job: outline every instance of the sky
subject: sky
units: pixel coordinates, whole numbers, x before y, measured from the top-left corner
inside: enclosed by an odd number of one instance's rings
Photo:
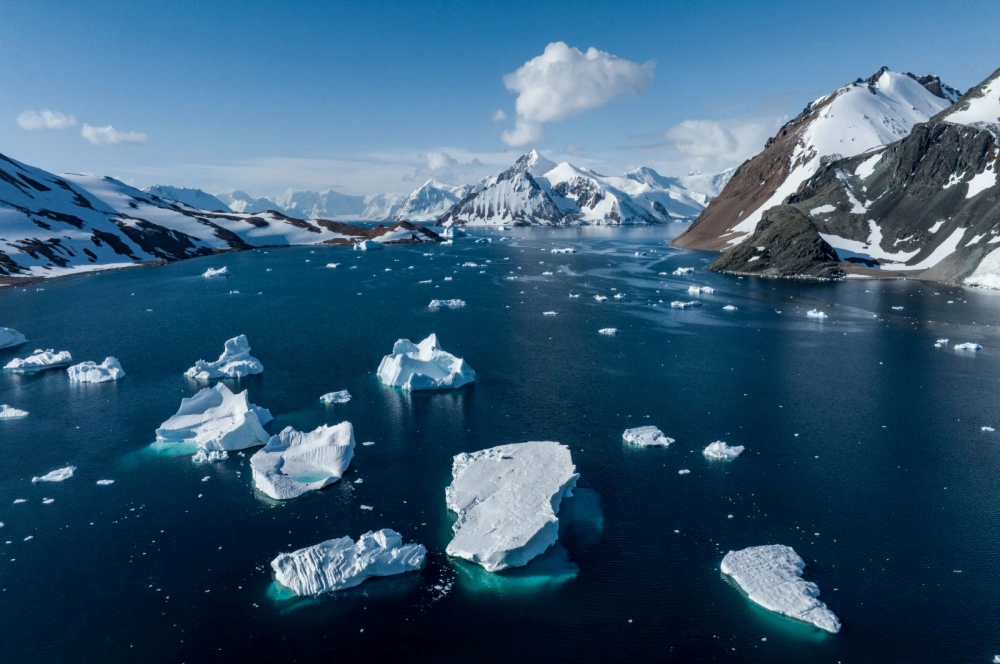
[[[337,190],[349,194],[407,193],[431,178],[453,184],[469,183],[507,166],[532,147],[554,161],[567,161],[612,175],[645,165],[668,175],[720,171],[753,156],[776,130],[810,101],[886,65],[895,70],[939,74],[945,82],[964,91],[1000,67],[995,26],[1000,25],[1000,1],[968,0],[947,5],[923,1],[595,2],[362,2],[141,2],[0,0],[0,153],[49,171],[107,174],[139,187],[159,184],[201,188],[214,194],[240,188],[256,196],[275,196],[287,190]]]

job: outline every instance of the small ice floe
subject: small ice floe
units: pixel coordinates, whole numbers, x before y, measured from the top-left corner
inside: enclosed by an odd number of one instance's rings
[[[282,553],[271,562],[277,582],[299,596],[315,596],[357,586],[370,577],[387,576],[420,570],[425,563],[426,551],[424,546],[413,543],[404,545],[400,534],[390,529],[364,533],[356,543],[349,537],[328,540],[319,544],[289,553]]]
[[[891,309],[895,311],[900,311],[904,309],[904,307],[902,306],[892,306]]]
[[[271,438],[266,446],[252,456],[250,462],[254,484],[260,491],[277,500],[289,500],[312,490],[318,490],[340,480],[353,458],[355,443],[352,424],[346,421],[333,426],[323,425],[310,432],[300,432],[289,426]]]
[[[600,302],[606,301],[608,299],[606,296],[596,295],[595,294],[594,299],[595,301]]]
[[[54,498],[52,498],[44,497],[42,500],[42,504],[51,504],[54,502]]]
[[[453,226],[448,226],[439,233],[439,235],[444,238],[448,238],[463,237],[467,235],[464,231]]]
[[[257,358],[250,356],[250,346],[245,334],[225,341],[223,352],[217,361],[213,362],[199,360],[185,372],[185,376],[200,382],[206,382],[212,379],[223,378],[240,378],[251,375],[262,373],[264,369],[261,362]]]
[[[119,380],[126,375],[117,359],[113,357],[108,357],[100,364],[90,361],[71,366],[67,370],[70,381],[79,382],[99,383]]]
[[[50,472],[42,476],[37,476],[32,478],[32,483],[47,482],[61,482],[72,477],[76,468],[73,466],[68,466]]]
[[[447,276],[442,279],[445,281],[452,281],[453,279],[453,277],[449,276]]]
[[[12,328],[0,327],[0,349],[9,348],[17,346],[26,343],[26,336]]]
[[[671,308],[683,309],[701,306],[701,302],[697,301],[691,301],[687,302],[681,301],[672,301],[670,305]]]
[[[433,280],[429,279],[425,280],[418,281],[418,284],[428,284],[432,283]]]
[[[337,404],[341,404],[349,402],[353,398],[347,389],[338,391],[325,394],[320,397],[321,402],[328,405]]]
[[[444,308],[449,309],[458,309],[466,307],[466,301],[459,299],[454,299],[442,300],[434,299],[429,303],[428,308],[435,310]]]
[[[418,344],[414,344],[407,339],[400,339],[395,343],[391,354],[383,357],[377,371],[380,381],[385,385],[410,390],[432,390],[458,388],[475,380],[475,372],[464,360],[441,349],[435,334],[431,334]]]
[[[821,319],[825,319],[828,317],[827,314],[817,309],[810,309],[805,315],[810,318]]]
[[[624,299],[624,297],[625,297],[623,293],[616,293],[613,297],[618,300]]]
[[[178,412],[155,431],[158,443],[184,443],[193,444],[205,450],[239,450],[265,444],[270,437],[262,427],[273,419],[270,412],[249,402],[247,390],[235,395],[225,384],[220,383],[211,388],[204,388],[192,397],[182,399]]]
[[[214,463],[224,461],[228,459],[228,452],[224,450],[211,450],[199,449],[192,457],[192,462],[196,464]]]
[[[957,344],[953,346],[953,350],[958,351],[963,351],[978,352],[983,348],[980,344],[972,342],[966,342],[968,343]]]
[[[675,442],[672,438],[665,436],[661,430],[655,426],[643,426],[625,430],[623,434],[623,441],[643,447],[656,446],[662,446],[666,447]]]
[[[116,481],[112,479],[102,479],[96,481],[96,485],[103,486],[108,486],[114,483]]]
[[[221,268],[209,268],[201,275],[206,278],[224,276],[228,276],[228,268],[229,267],[225,266]]]
[[[375,508],[372,506],[366,505],[362,504],[361,506],[360,504],[360,509],[366,511],[371,511]]]
[[[558,314],[557,312],[553,311],[547,311],[542,313],[545,316],[557,316]]]
[[[329,268],[334,269],[338,267],[339,267],[340,263],[328,263],[325,268]]]
[[[551,249],[551,254],[569,254],[576,253],[576,250],[573,248],[555,248]]]
[[[361,251],[380,250],[384,248],[382,244],[372,240],[361,240],[353,244],[353,249],[357,251]]]
[[[703,455],[707,458],[715,460],[732,460],[739,456],[744,450],[745,446],[730,446],[722,441],[717,441],[708,445],[703,451]]]
[[[542,276],[553,276],[553,273],[550,271],[546,271],[542,273]]]
[[[672,274],[676,276],[688,275],[694,273],[695,269],[691,267],[680,267],[675,269]]]
[[[995,428],[994,427],[986,426],[982,426],[980,431],[987,432],[994,432]]]
[[[20,418],[30,415],[27,411],[21,410],[5,404],[0,404],[0,420]]]
[[[721,572],[731,577],[746,593],[751,601],[771,611],[812,624],[831,633],[839,633],[841,626],[839,620],[818,597],[820,593],[816,584],[801,579],[805,563],[799,555],[790,547],[782,545],[766,545],[728,552],[721,562]]]
[[[617,334],[617,328],[610,327],[608,328],[603,328],[598,330],[598,333],[604,335],[609,336],[613,336]]]
[[[738,308],[733,305],[727,305],[723,307],[724,312],[725,311],[736,311],[737,309]]]
[[[474,262],[466,262],[462,264],[462,267],[479,267],[479,265]]]
[[[681,475],[683,475],[690,474],[690,470],[686,469],[680,469],[682,470],[678,470],[678,474]]]
[[[454,537],[445,550],[448,555],[465,559],[478,564],[491,572],[524,565],[554,544],[558,537],[559,524],[558,513],[563,498],[571,496],[578,478],[568,447],[557,442],[544,441],[503,445],[472,453],[465,453],[454,456],[452,470],[453,480],[446,490],[446,506],[458,516],[453,526]]]
[[[3,368],[9,372],[27,374],[67,366],[72,362],[72,355],[67,351],[56,352],[52,349],[45,350],[37,349],[27,358],[15,358],[9,361]]]
[[[707,294],[712,294],[716,291],[714,288],[706,286],[695,286],[693,285],[688,287],[687,292],[692,295]]]
[[[942,338],[937,340],[934,345],[939,348],[948,346],[950,340],[946,338]]]
[[[362,443],[362,446],[371,446],[375,445],[375,442],[373,441],[367,441]]]
[[[580,294],[576,294],[570,293],[569,296],[571,298],[579,298],[580,296]]]
[[[439,243],[443,246],[450,246],[454,244],[454,240],[452,239],[446,239]]]

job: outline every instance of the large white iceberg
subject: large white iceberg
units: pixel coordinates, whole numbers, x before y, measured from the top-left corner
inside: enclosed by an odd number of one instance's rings
[[[643,426],[625,430],[623,434],[623,439],[627,442],[644,447],[651,446],[662,446],[666,447],[675,442],[672,438],[665,436],[661,430],[655,426]]]
[[[67,351],[56,352],[51,349],[46,350],[36,349],[33,354],[25,358],[14,358],[5,365],[3,369],[17,373],[33,373],[49,369],[62,367],[72,363],[72,355]]]
[[[262,427],[273,419],[268,410],[249,403],[247,390],[236,394],[220,383],[211,388],[204,388],[192,397],[183,399],[177,413],[158,428],[156,434],[158,442],[177,443],[191,443],[207,450],[238,450],[265,444],[270,437]]]
[[[446,490],[447,507],[458,515],[453,527],[454,537],[447,547],[446,554],[478,563],[490,572],[523,565],[546,550],[557,541],[559,522],[557,515],[563,498],[571,496],[578,478],[568,447],[557,442],[537,441],[499,446],[476,452],[456,455],[453,459],[452,482]]]
[[[72,477],[76,469],[74,466],[68,466],[63,468],[52,471],[42,476],[33,477],[31,481],[34,483],[45,482],[61,482]]]
[[[265,447],[255,453],[250,460],[253,479],[256,487],[270,497],[279,500],[288,500],[299,496],[311,490],[318,490],[341,479],[354,455],[355,442],[351,423],[346,421],[333,426],[321,426],[311,432],[301,432],[289,427],[271,438]]]
[[[709,459],[718,460],[729,460],[734,459],[740,455],[744,450],[744,446],[729,446],[723,441],[717,441],[708,445],[703,451],[703,455]]]
[[[418,344],[414,344],[407,339],[400,339],[394,345],[392,354],[383,357],[377,371],[378,377],[383,384],[408,390],[429,390],[458,388],[475,380],[475,371],[463,360],[439,348],[436,334],[431,334]]]
[[[838,618],[817,598],[820,593],[817,585],[800,578],[806,562],[790,547],[782,545],[766,545],[728,552],[722,561],[721,571],[732,578],[747,594],[750,600],[769,610],[806,622],[832,633],[839,632],[841,627]]]
[[[0,327],[0,349],[12,347],[20,345],[26,342],[26,338],[23,334],[12,328]]]
[[[250,346],[245,334],[225,341],[224,350],[217,361],[213,362],[198,360],[195,365],[185,372],[186,377],[203,382],[218,378],[240,378],[250,375],[262,373],[264,369],[260,361],[250,355]]]
[[[91,361],[87,361],[70,367],[67,370],[70,381],[81,382],[88,382],[97,383],[118,380],[126,376],[118,360],[113,357],[108,357],[100,364]]]
[[[15,408],[6,404],[0,404],[0,420],[7,419],[12,419],[26,417],[29,413],[26,411]]]
[[[356,543],[349,537],[328,540],[319,544],[292,552],[279,554],[271,563],[277,582],[300,596],[320,595],[356,586],[371,577],[395,575],[422,569],[426,555],[425,546],[413,543],[404,545],[400,534],[390,529],[363,534]]]

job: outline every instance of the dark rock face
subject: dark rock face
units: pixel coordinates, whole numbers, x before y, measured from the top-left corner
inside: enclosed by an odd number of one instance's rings
[[[750,238],[735,247],[724,252],[721,257],[709,266],[710,270],[732,274],[777,277],[809,277],[819,279],[832,279],[844,277],[845,272],[839,265],[839,258],[833,248],[820,237],[818,229],[809,218],[796,208],[789,206],[778,206],[767,211]]]

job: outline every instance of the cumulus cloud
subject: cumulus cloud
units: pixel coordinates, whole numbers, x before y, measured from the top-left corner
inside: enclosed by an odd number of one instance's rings
[[[127,132],[120,132],[110,125],[103,127],[95,127],[85,123],[81,130],[81,134],[84,139],[96,145],[111,145],[134,144],[141,144],[146,142],[148,137],[145,133],[131,131]]]
[[[506,113],[502,108],[498,108],[493,114],[492,119],[493,122],[500,122],[505,121],[509,118]]]
[[[543,125],[548,122],[556,122],[606,104],[619,94],[640,95],[652,79],[655,63],[651,61],[641,65],[591,47],[585,53],[562,42],[549,43],[542,54],[530,60],[514,72],[504,76],[503,81],[508,90],[517,93],[515,127],[503,132],[502,139],[508,145],[517,147],[536,142],[544,136]]]
[[[76,119],[71,115],[66,115],[60,112],[45,109],[41,111],[26,110],[19,114],[17,118],[17,123],[21,129],[28,130],[47,130],[64,129],[76,125]]]
[[[432,179],[450,184],[458,184],[483,177],[488,170],[483,164],[478,157],[474,157],[469,161],[464,163],[453,157],[449,153],[439,150],[434,150],[418,155],[426,162],[414,169],[413,173],[405,178],[408,181],[421,181]]]

